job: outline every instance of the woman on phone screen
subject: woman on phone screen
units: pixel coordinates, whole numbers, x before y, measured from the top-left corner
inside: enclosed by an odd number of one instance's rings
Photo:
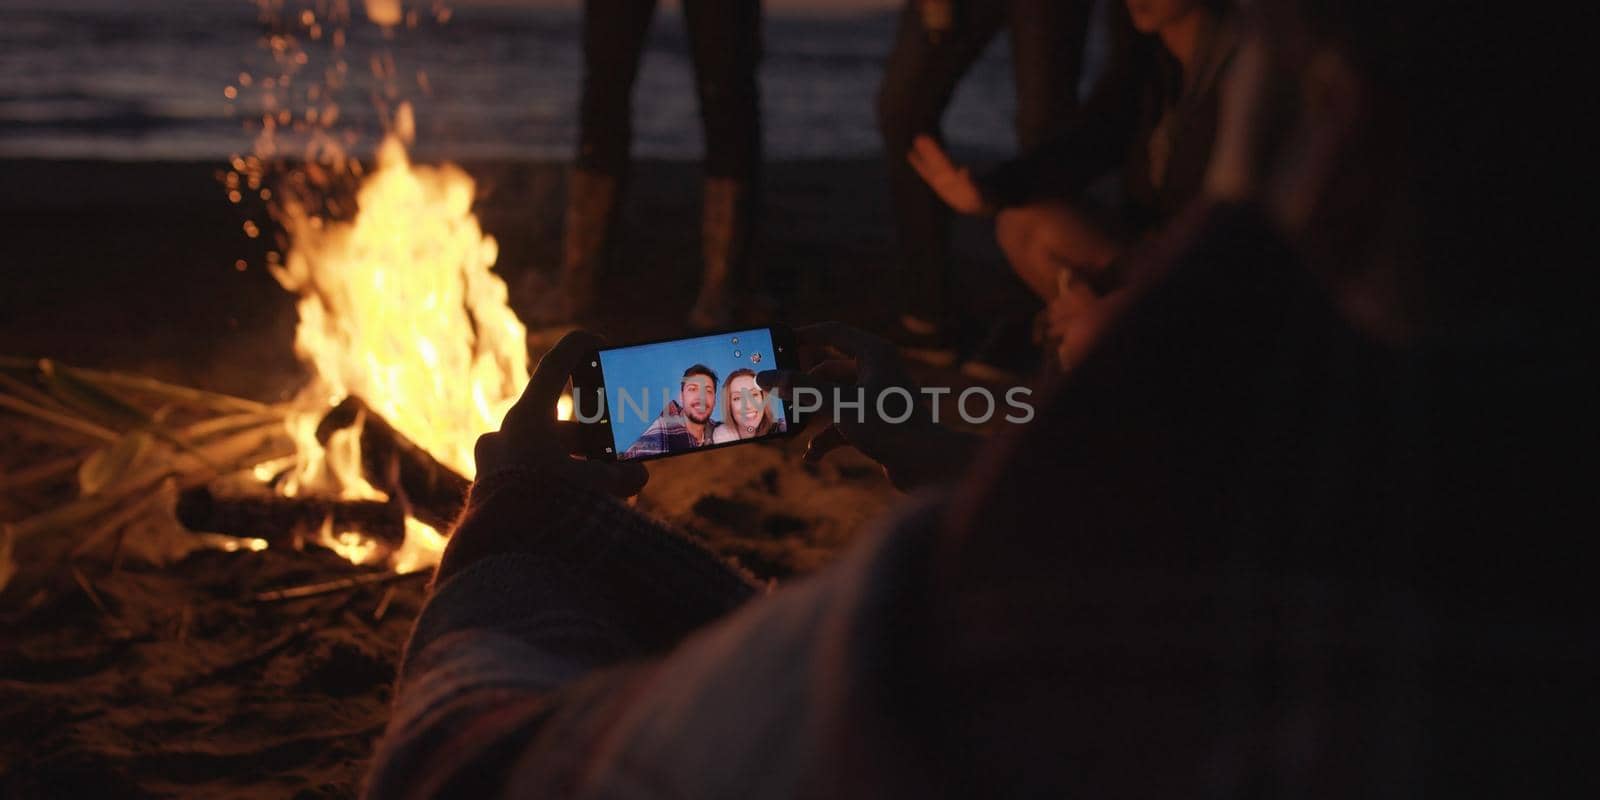
[[[723,423],[713,430],[713,443],[722,443],[760,437],[785,430],[785,422],[777,418],[764,390],[757,384],[755,371],[750,369],[739,369],[729,374],[723,387],[722,412]]]

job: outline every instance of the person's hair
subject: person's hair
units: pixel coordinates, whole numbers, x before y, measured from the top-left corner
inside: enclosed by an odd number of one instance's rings
[[[718,385],[719,381],[717,374],[710,368],[702,364],[696,363],[685,370],[680,381],[680,388],[689,377],[696,375],[702,375],[709,378],[714,388]]]
[[[723,386],[722,410],[723,424],[730,424],[735,426],[734,430],[742,434],[733,404],[734,396],[732,389],[732,383],[737,378],[746,376],[754,378],[756,374],[754,370],[747,368],[742,368],[731,372]],[[752,436],[757,437],[767,435],[777,426],[770,398],[763,404],[763,417]]]

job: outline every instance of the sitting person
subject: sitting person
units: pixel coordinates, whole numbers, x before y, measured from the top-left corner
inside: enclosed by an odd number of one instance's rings
[[[701,364],[693,364],[682,375],[678,399],[669,400],[661,413],[622,454],[622,458],[632,458],[691,450],[711,443],[719,423],[711,417],[718,377],[714,371]]]
[[[1551,391],[1588,361],[1540,362],[1584,346],[1566,334],[1552,350],[1525,287],[1503,280],[1507,253],[1576,223],[1561,217],[1530,231],[1516,209],[1554,176],[1527,169],[1480,170],[1548,133],[1517,111],[1437,136],[1485,95],[1489,70],[1515,69],[1517,99],[1543,51],[1505,42],[1502,12],[1437,15],[1378,0],[1288,0],[1252,6],[1263,16],[1229,83],[1225,168],[1207,177],[1207,200],[1133,257],[1130,283],[1071,373],[1041,396],[1035,420],[983,443],[917,415],[904,425],[844,413],[813,438],[812,451],[847,443],[882,464],[895,486],[917,491],[825,570],[768,594],[691,538],[614,499],[637,494],[649,476],[642,465],[574,458],[572,425],[556,420],[557,399],[594,338],[573,334],[545,356],[499,430],[478,439],[477,476],[401,660],[392,719],[374,757],[368,797],[800,797],[1281,796],[1554,795],[1583,781],[1593,718],[1584,699],[1599,661],[1587,598],[1593,582],[1583,501],[1585,393]],[[797,330],[798,344],[847,356],[764,384],[851,382],[875,399],[910,385],[890,344],[841,325]],[[1497,43],[1517,58],[1474,59]]]
[[[757,384],[755,370],[743,368],[730,373],[724,385],[722,403],[722,423],[714,428],[712,441],[719,444],[785,432],[786,420],[777,418],[765,390]]]
[[[1153,231],[1198,196],[1216,134],[1219,80],[1236,50],[1236,38],[1226,6],[1217,0],[1128,0],[1121,24],[1143,34],[1122,43],[1111,70],[1087,105],[1079,123],[1063,135],[977,181],[967,169],[955,165],[934,138],[917,138],[907,159],[948,205],[966,214],[998,214],[995,234],[1013,269],[1034,294],[1050,305],[1067,285],[1084,282],[1102,292],[1119,282],[1113,267],[1130,245]],[[1122,196],[1113,209],[1096,208],[1085,196],[1098,179],[1117,173]]]

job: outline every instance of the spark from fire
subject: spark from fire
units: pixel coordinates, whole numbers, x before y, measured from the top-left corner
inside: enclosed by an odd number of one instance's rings
[[[365,0],[365,8],[368,18],[376,24],[386,27],[398,25],[402,19],[400,0]]]

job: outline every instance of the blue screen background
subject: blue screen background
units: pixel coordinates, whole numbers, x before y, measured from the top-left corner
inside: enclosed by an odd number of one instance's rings
[[[616,451],[623,452],[660,413],[667,401],[676,399],[684,370],[697,363],[710,367],[718,376],[717,396],[711,418],[721,420],[723,387],[728,375],[738,368],[749,368],[757,372],[777,368],[770,331],[763,328],[604,351],[599,353]],[[780,400],[773,396],[769,401],[775,417],[782,420],[785,413]],[[618,399],[619,388],[626,387],[634,405],[625,406]],[[592,414],[592,396],[581,400],[584,414]],[[759,363],[752,363],[752,355],[758,353],[762,356]],[[643,406],[644,416],[640,417],[633,406]],[[641,402],[648,389],[648,403]]]

